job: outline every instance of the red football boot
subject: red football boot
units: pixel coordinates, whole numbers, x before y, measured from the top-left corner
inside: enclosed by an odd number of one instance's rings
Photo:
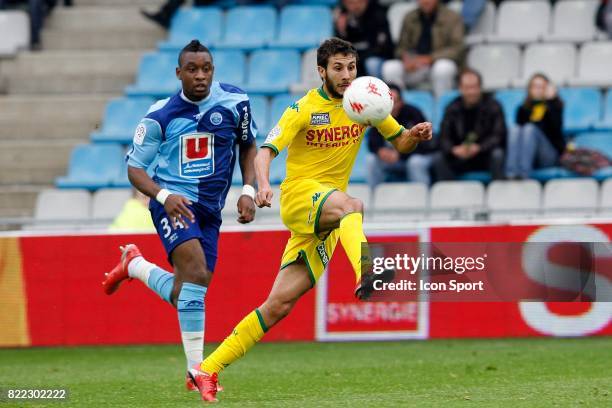
[[[188,372],[186,375],[186,383],[185,383],[187,391],[194,391],[199,392],[197,386],[192,379]],[[222,392],[224,391],[224,387],[220,384],[217,381],[217,392]]]
[[[122,254],[120,262],[115,266],[111,272],[105,274],[105,279],[102,283],[104,292],[108,295],[113,294],[119,287],[122,282],[127,279],[129,281],[133,279],[128,276],[128,265],[136,257],[142,256],[137,246],[133,244],[127,244],[126,246],[120,247]]]
[[[188,374],[197,387],[203,401],[208,402],[218,402],[216,395],[218,391],[218,377],[216,372],[211,375],[200,370],[199,365],[197,365],[190,369],[189,368]]]

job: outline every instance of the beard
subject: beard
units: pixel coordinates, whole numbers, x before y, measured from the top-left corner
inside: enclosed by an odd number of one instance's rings
[[[324,78],[324,84],[326,88],[330,94],[331,97],[335,99],[342,99],[343,95],[339,93],[336,86],[330,79],[326,74]]]

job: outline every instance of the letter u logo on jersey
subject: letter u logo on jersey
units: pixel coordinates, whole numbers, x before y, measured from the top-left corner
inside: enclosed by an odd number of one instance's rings
[[[194,133],[181,136],[180,163],[180,176],[187,178],[201,178],[209,176],[214,173],[214,134],[210,133]]]

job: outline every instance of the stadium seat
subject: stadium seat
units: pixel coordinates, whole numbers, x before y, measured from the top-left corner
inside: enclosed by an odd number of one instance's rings
[[[82,144],[75,147],[71,154],[67,176],[56,178],[56,186],[59,188],[79,188],[83,189],[94,190],[104,187],[111,186],[114,179],[118,177],[122,165],[124,165],[124,154],[121,145],[117,144],[94,144],[88,145]]]
[[[608,88],[604,102],[604,106],[602,119],[595,124],[595,130],[612,130],[612,88]]]
[[[216,48],[237,48],[247,50],[254,50],[265,46],[275,39],[277,28],[277,14],[275,9],[270,6],[238,6],[231,9],[227,12],[225,26],[225,34],[223,40],[218,43]]]
[[[329,7],[333,7],[337,5],[339,1],[335,0],[292,0],[292,3],[300,4],[317,5],[324,5]]]
[[[485,8],[476,23],[468,33],[465,40],[468,45],[472,45],[484,42],[486,38],[490,36],[494,33],[496,16],[496,8],[492,1],[487,1]]]
[[[485,184],[489,183],[492,179],[491,173],[486,171],[469,171],[471,172],[466,172],[460,175],[459,175],[458,179],[460,180],[473,181],[477,181],[482,183]]]
[[[595,86],[608,87],[612,82],[612,54],[612,41],[602,41],[594,43],[586,43],[581,47],[578,58],[577,77],[570,80],[569,83],[572,86]]]
[[[543,202],[543,208],[546,217],[555,217],[587,216],[594,214],[599,202],[599,191],[598,184],[593,178],[581,178],[579,179],[562,179],[552,180],[546,183],[544,187]]]
[[[516,114],[518,109],[523,102],[526,96],[526,89],[507,89],[495,92],[495,97],[501,105],[504,112],[505,117],[506,125],[509,128],[516,124]]]
[[[436,103],[434,116],[433,121],[433,130],[436,134],[438,132],[444,116],[445,110],[449,103],[451,102],[460,95],[456,89],[451,91],[447,92],[439,97]]]
[[[536,169],[531,172],[529,176],[532,179],[542,182],[546,182],[550,180],[564,178],[570,178],[577,177],[576,174],[564,168],[560,167],[548,167],[546,168],[542,168]]]
[[[603,182],[601,186],[600,193],[599,211],[602,215],[611,216],[612,214],[612,179],[608,179]]]
[[[498,9],[496,29],[496,33],[487,37],[488,42],[496,42],[529,43],[542,38],[549,30],[551,9],[550,2],[546,0],[537,0],[527,1],[509,0],[501,3]]]
[[[356,158],[355,161],[350,178],[350,183],[366,183],[367,163],[367,157],[369,153],[365,139],[361,144],[361,145]]]
[[[529,78],[535,73],[541,72],[547,75],[555,85],[560,86],[565,85],[567,81],[575,76],[575,72],[576,50],[574,45],[569,43],[545,43],[541,44],[531,44],[527,46],[523,55],[522,74],[520,78],[516,78],[512,81],[513,87],[525,87],[528,83]]]
[[[270,113],[270,109],[268,101],[266,97],[258,95],[250,96],[250,102],[252,114],[258,129],[258,133],[257,137],[265,139],[265,137],[270,129],[270,119],[269,121]]]
[[[313,47],[317,47],[323,40],[332,36],[333,30],[333,24],[331,11],[329,7],[322,6],[290,5],[283,8],[280,13],[280,26],[278,38],[271,42],[270,46],[281,48],[288,48],[307,49]]]
[[[321,80],[318,73],[316,56],[317,52],[316,48],[307,51],[303,54],[301,64],[301,79],[299,83],[290,84],[290,92],[302,94],[311,89],[321,86]]]
[[[491,45],[477,45],[471,48],[468,54],[468,65],[480,72],[483,78],[483,88],[486,90],[505,88],[509,87],[513,79],[519,77],[521,56],[520,50],[518,46],[510,44],[493,44]]]
[[[245,70],[246,64],[246,58],[244,53],[240,50],[215,50],[213,53],[213,59],[215,67],[214,79],[220,82],[227,83],[241,88],[244,86],[246,79],[246,74]]]
[[[599,181],[603,181],[612,178],[612,166],[608,166],[603,168],[602,168],[594,172],[592,176],[595,180]]]
[[[127,87],[125,91],[128,96],[146,96],[158,98],[166,97],[176,92],[180,89],[180,81],[176,78],[175,69],[178,63],[176,53],[148,53],[143,56],[140,63],[136,83]]]
[[[89,219],[91,214],[91,195],[87,190],[77,189],[68,191],[55,189],[45,189],[39,193],[37,197],[34,212],[34,219],[37,223],[42,222],[81,221]]]
[[[97,222],[104,222],[108,223],[112,222],[121,211],[126,201],[128,201],[132,196],[132,190],[128,188],[103,188],[93,193],[92,210],[92,219]]]
[[[406,90],[402,92],[402,98],[405,102],[415,106],[420,109],[423,114],[428,121],[433,121],[434,115],[434,99],[431,93],[427,91],[410,91]]]
[[[164,42],[159,42],[159,49],[163,51],[178,51],[181,49],[193,39],[198,39],[203,44],[210,48],[220,41],[222,33],[223,11],[218,7],[194,7],[192,8],[183,8],[179,9],[172,19],[168,40]]]
[[[471,219],[477,211],[482,211],[484,203],[485,191],[483,184],[476,181],[442,181],[434,184],[430,190],[430,210],[429,219]]]
[[[297,101],[301,97],[297,95],[287,94],[282,94],[276,96],[272,99],[270,113],[270,129],[277,124],[285,110]]]
[[[293,50],[259,50],[252,53],[249,63],[248,74],[248,81],[245,89],[250,93],[273,95],[288,92],[290,84],[298,82],[300,75],[300,56],[298,52]]]
[[[486,205],[489,212],[489,218],[492,220],[509,220],[519,218],[531,218],[537,215],[541,207],[541,201],[542,189],[540,183],[534,180],[512,181],[505,181],[495,180],[490,183],[487,189],[486,198]]]
[[[565,133],[574,133],[588,131],[592,129],[595,124],[599,122],[601,109],[601,94],[598,89],[592,88],[563,88],[559,90],[559,95],[564,103],[563,125]]]
[[[429,191],[427,185],[422,183],[410,182],[396,182],[392,183],[383,183],[378,185],[373,196],[373,201],[370,205],[374,221],[390,221],[397,222],[397,220],[417,220],[424,219],[427,211],[428,205]]]
[[[416,9],[418,6],[416,2],[402,2],[394,2],[388,9],[387,14],[387,19],[389,23],[390,32],[393,43],[396,44],[398,43],[401,32],[403,22],[406,15],[410,12]]]
[[[612,160],[612,132],[590,132],[588,133],[580,133],[573,139],[573,143],[576,147],[581,148],[586,148],[596,150],[600,152]]]
[[[565,0],[556,2],[553,11],[551,33],[544,36],[545,42],[555,41],[566,42],[564,41],[578,42],[589,41],[595,39],[596,28],[594,23],[598,2],[590,0]]]
[[[0,10],[0,57],[7,57],[14,56],[19,50],[28,48],[30,41],[30,20],[28,15],[26,12],[18,10]]]
[[[90,137],[93,142],[115,142],[125,144],[131,143],[134,132],[139,122],[146,114],[148,110],[153,103],[153,98],[117,98],[112,100],[107,104],[104,115],[102,127],[99,131],[91,133]]]

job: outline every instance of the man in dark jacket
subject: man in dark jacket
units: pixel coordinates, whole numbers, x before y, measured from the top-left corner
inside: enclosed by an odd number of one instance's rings
[[[391,58],[393,53],[393,48],[385,9],[379,5],[376,0],[343,0],[340,6],[335,12],[335,32],[338,37],[352,43],[358,52],[358,63],[357,72],[381,78],[381,68],[384,60]]]
[[[481,87],[482,81],[479,73],[469,69],[462,72],[459,79],[459,87],[461,95],[449,104],[445,111],[439,135],[440,151],[434,159],[433,167],[438,180],[452,180],[462,173],[473,171],[487,170],[491,172],[494,179],[503,179],[504,157],[503,147],[506,139],[506,128],[502,108],[492,96],[483,94]]]
[[[395,176],[401,178],[406,178],[410,181],[419,182],[429,185],[431,181],[430,170],[434,147],[432,142],[419,144],[415,150],[408,154],[400,154],[379,133],[373,126],[367,133],[370,154],[367,159],[368,171],[366,176],[368,184],[373,191],[378,184],[383,182],[390,176]],[[389,85],[394,100],[394,104],[391,114],[399,123],[408,128],[427,120],[417,107],[403,102],[399,86]]]

